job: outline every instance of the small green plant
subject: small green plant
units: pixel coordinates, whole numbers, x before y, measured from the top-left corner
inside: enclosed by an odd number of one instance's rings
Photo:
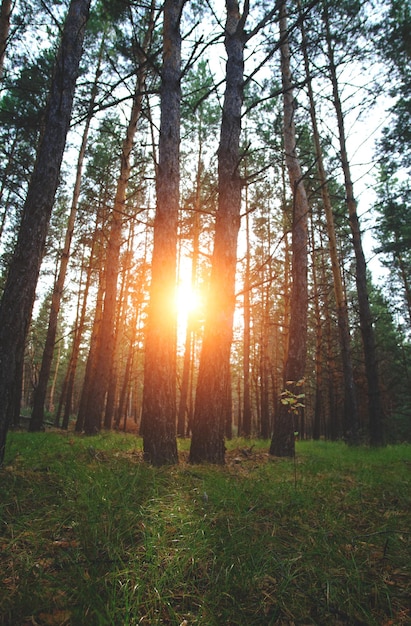
[[[298,414],[299,410],[305,407],[303,402],[305,398],[305,393],[296,393],[292,390],[296,387],[299,388],[303,387],[305,383],[305,379],[301,379],[297,382],[291,381],[286,381],[286,387],[280,395],[280,400],[283,405],[288,406],[290,412],[294,414]]]

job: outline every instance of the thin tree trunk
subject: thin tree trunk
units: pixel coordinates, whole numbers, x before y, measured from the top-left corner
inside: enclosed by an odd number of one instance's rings
[[[60,47],[56,59],[55,71],[45,116],[43,133],[40,140],[36,162],[29,186],[25,203],[15,251],[10,267],[0,307],[0,465],[3,460],[8,426],[16,409],[21,389],[16,388],[16,382],[20,382],[26,336],[30,322],[39,272],[44,250],[48,226],[58,183],[63,154],[70,122],[75,88],[83,46],[85,28],[88,17],[90,0],[72,0],[66,18]]]
[[[2,0],[0,11],[0,82],[3,77],[4,66],[4,62],[10,28],[10,21],[12,10],[12,0]]]
[[[132,318],[130,322],[130,335],[127,356],[125,371],[122,386],[120,392],[115,422],[115,428],[120,429],[120,423],[122,416],[124,419],[124,430],[126,429],[127,415],[127,409],[126,405],[127,401],[127,392],[130,387],[130,379],[132,371],[134,358],[136,334],[137,332],[137,322],[139,314],[139,306],[137,302],[134,305]]]
[[[63,429],[67,429],[69,425],[70,416],[73,410],[73,396],[76,372],[79,358],[81,342],[84,332],[87,309],[87,303],[92,277],[92,264],[96,242],[96,238],[94,235],[90,253],[90,262],[87,270],[82,302],[80,310],[80,301],[78,301],[76,321],[70,358],[61,400],[59,406],[59,410],[56,417],[57,426],[60,420],[60,415],[61,409],[64,403],[64,408],[62,426]],[[94,233],[97,234],[97,227]]]
[[[121,348],[123,343],[124,331],[126,325],[127,309],[131,281],[134,280],[131,270],[131,266],[128,266],[128,262],[132,257],[132,253],[134,238],[133,232],[129,232],[127,253],[124,257],[123,269],[122,274],[123,278],[118,299],[116,322],[115,323],[115,342],[108,387],[107,400],[104,417],[104,428],[107,430],[111,429],[116,410],[116,402],[118,398],[119,377],[121,354]]]
[[[78,157],[75,182],[70,212],[68,220],[64,244],[61,256],[60,267],[57,279],[54,286],[49,317],[48,327],[37,386],[34,390],[32,411],[29,430],[33,432],[41,430],[43,426],[44,416],[44,410],[51,367],[53,359],[58,319],[70,255],[71,242],[73,236],[81,185],[82,173],[90,126],[94,113],[94,106],[98,89],[98,82],[103,52],[104,35],[100,47],[96,70],[80,148]]]
[[[344,176],[346,199],[356,263],[356,281],[359,309],[360,325],[362,338],[368,389],[368,407],[370,443],[374,445],[383,445],[384,441],[383,428],[383,413],[381,401],[373,321],[368,296],[366,263],[362,245],[362,241],[357,209],[347,151],[343,111],[339,91],[338,79],[331,34],[327,2],[325,2],[323,12],[326,30],[327,50],[331,83],[333,92],[333,104],[336,112],[339,136],[341,163]],[[349,440],[354,444],[357,440],[355,432],[349,434]]]
[[[142,47],[142,53],[140,57],[131,113],[126,133],[122,146],[120,169],[112,215],[105,267],[106,276],[104,301],[100,337],[97,348],[97,356],[89,384],[87,403],[87,416],[85,424],[85,433],[94,434],[100,431],[103,413],[109,386],[109,379],[116,348],[115,318],[117,305],[117,287],[122,239],[122,234],[126,200],[126,194],[131,171],[131,153],[138,124],[141,114],[147,71],[147,61],[146,56],[151,40],[154,24],[154,0],[150,9],[148,24]]]
[[[156,181],[157,196],[152,263],[152,275],[146,337],[142,418],[144,458],[155,466],[178,463],[176,436],[176,342],[177,326],[175,302],[178,213],[180,201],[180,154],[181,48],[180,19],[185,0],[166,0],[164,4],[163,59],[161,75],[161,109],[158,168]]]
[[[200,359],[190,453],[191,463],[208,462],[224,465],[225,459],[224,436],[227,418],[228,398],[231,391],[230,360],[235,302],[235,277],[237,257],[237,242],[240,220],[242,182],[239,170],[240,160],[239,145],[241,129],[241,114],[244,86],[244,53],[245,37],[244,28],[248,10],[248,3],[244,8],[244,13],[240,17],[238,1],[226,0],[227,18],[225,32],[225,45],[227,53],[226,84],[222,116],[220,142],[218,152],[218,208],[216,222],[210,286],[203,343]]]
[[[87,433],[95,434],[89,426],[88,420],[89,418],[88,412],[89,400],[91,396],[90,391],[90,382],[93,378],[98,352],[98,344],[100,340],[101,332],[101,324],[103,313],[103,305],[105,285],[105,277],[101,271],[94,313],[93,327],[86,367],[80,399],[75,429],[78,433],[84,430]]]
[[[251,317],[250,294],[251,285],[250,276],[250,231],[247,195],[246,189],[246,260],[244,284],[244,299],[243,303],[244,307],[244,324],[243,347],[243,413],[240,433],[246,437],[251,437],[251,423],[252,419],[251,408],[250,381],[250,358],[251,336]]]
[[[61,339],[58,341],[58,345],[56,359],[56,365],[54,373],[52,380],[49,394],[48,407],[49,412],[52,414],[54,413],[54,398],[59,369],[61,353],[62,340]]]
[[[189,312],[188,315],[184,351],[183,367],[181,387],[179,405],[177,419],[177,434],[181,437],[185,436],[187,429],[189,406],[190,374],[192,370],[192,350],[194,339],[193,312]],[[200,143],[197,164],[196,187],[193,226],[193,234],[191,270],[191,289],[195,291],[197,284],[197,276],[199,253],[200,220],[201,200],[201,190],[202,158],[201,126],[199,133],[200,139]]]
[[[314,305],[315,333],[315,391],[314,412],[312,428],[312,436],[314,440],[319,440],[321,432],[321,425],[323,421],[324,410],[323,393],[323,359],[322,355],[323,345],[323,330],[320,305],[320,297],[318,285],[317,266],[317,256],[315,248],[315,243],[313,219],[311,215],[311,244],[312,266],[312,285]]]
[[[310,111],[314,142],[317,167],[322,196],[323,207],[326,218],[327,230],[336,304],[344,381],[344,436],[348,442],[355,443],[358,438],[358,410],[352,363],[348,311],[338,256],[334,218],[323,159],[317,120],[316,110],[307,50],[304,22],[302,20],[301,25],[305,69],[310,106]]]
[[[290,318],[289,341],[285,371],[285,391],[295,397],[303,393],[302,383],[304,378],[307,344],[307,316],[308,298],[307,275],[307,225],[309,206],[303,182],[303,177],[296,149],[296,137],[294,119],[294,99],[290,63],[290,53],[287,30],[287,13],[286,0],[282,1],[280,12],[281,64],[282,76],[284,120],[284,144],[287,166],[293,199],[292,248],[292,287],[290,303]],[[270,448],[270,454],[283,457],[293,457],[295,452],[295,439],[294,434],[298,421],[299,411],[293,411],[290,404],[280,403]]]
[[[270,314],[269,316],[270,304],[269,294],[270,288],[270,283],[268,283],[265,289],[265,295],[263,295],[262,310],[261,336],[260,343],[260,405],[261,409],[260,436],[264,439],[268,439],[271,434],[270,405],[269,399],[270,395],[269,383],[271,378],[270,373],[269,339],[270,327]]]
[[[395,261],[398,265],[399,273],[403,283],[405,296],[405,300],[407,308],[410,329],[411,327],[411,286],[409,281],[407,269],[402,256],[401,252],[395,252]]]

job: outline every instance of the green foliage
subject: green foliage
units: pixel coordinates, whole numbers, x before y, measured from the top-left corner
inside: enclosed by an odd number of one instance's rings
[[[290,413],[294,414],[298,414],[300,409],[304,408],[304,403],[305,393],[296,393],[299,387],[304,387],[304,378],[296,382],[290,381],[287,382],[288,387],[280,393],[280,399],[282,404],[288,407]]]
[[[190,466],[185,463],[186,451],[180,451],[181,466],[155,469],[141,462],[141,441],[133,436],[106,434],[91,439],[53,433],[34,434],[10,433],[6,464],[1,476],[1,559],[0,624],[61,623],[96,625],[240,625],[357,623],[372,625],[409,623],[410,502],[410,446],[395,446],[382,450],[356,449],[322,442],[297,444],[297,489],[292,461],[267,458],[268,442],[231,441],[227,467]]]

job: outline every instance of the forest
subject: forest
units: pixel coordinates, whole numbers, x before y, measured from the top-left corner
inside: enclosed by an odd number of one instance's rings
[[[50,428],[96,436],[112,429],[141,436],[145,461],[155,466],[178,464],[178,441],[189,439],[188,462],[225,465],[227,443],[233,436],[265,440],[271,457],[294,458],[296,442],[324,440],[377,447],[411,441],[411,62],[411,3],[407,0],[225,0],[141,0],[1,0],[0,33],[0,465],[5,457],[7,432],[23,426],[33,433]]]

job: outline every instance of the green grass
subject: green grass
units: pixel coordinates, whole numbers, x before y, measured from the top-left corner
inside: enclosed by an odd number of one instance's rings
[[[0,626],[103,625],[267,626],[271,624],[296,625],[371,625],[396,626],[410,624],[411,447],[405,445],[376,450],[349,448],[341,444],[298,442],[296,463],[267,457],[268,442],[229,441],[226,467],[186,464],[188,442],[182,441],[179,467],[153,468],[142,462],[141,440],[131,435],[105,434],[91,438],[53,432],[33,434],[13,432],[9,435],[5,466],[0,472]]]

